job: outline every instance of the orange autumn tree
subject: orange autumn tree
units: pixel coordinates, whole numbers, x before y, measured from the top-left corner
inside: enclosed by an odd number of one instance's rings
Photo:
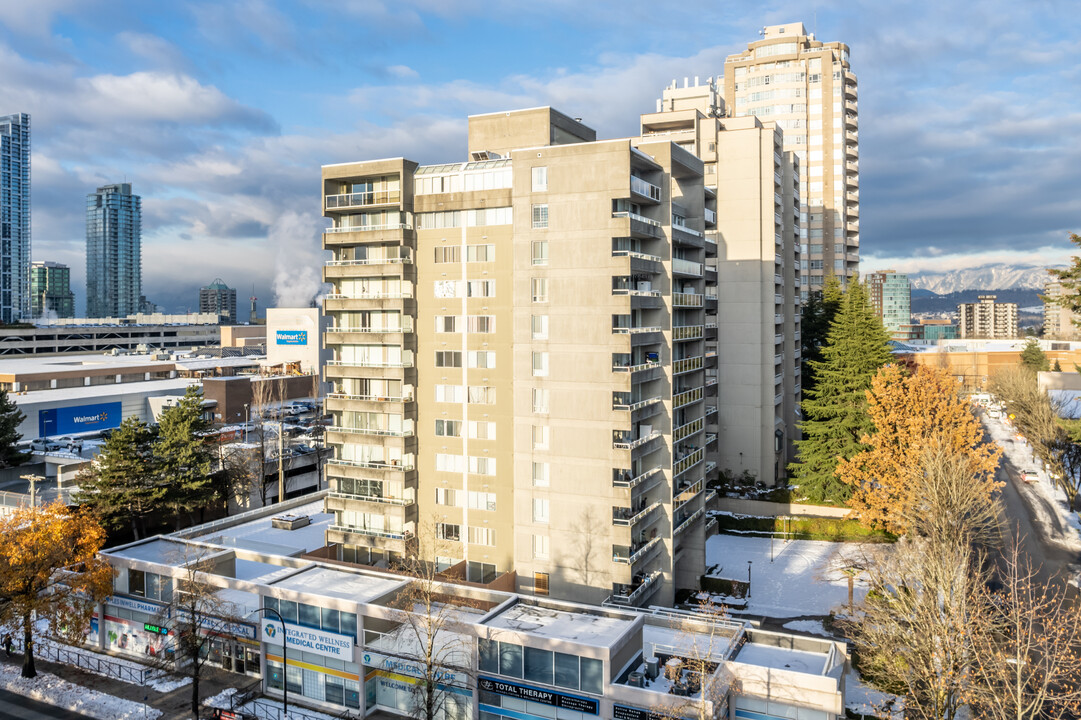
[[[924,493],[926,464],[929,452],[948,455],[963,463],[973,489],[990,497],[998,487],[993,478],[1002,451],[997,446],[982,443],[982,429],[965,399],[960,396],[960,385],[943,369],[920,365],[912,372],[892,363],[881,368],[867,393],[869,413],[876,431],[862,439],[869,448],[840,463],[836,472],[841,480],[851,485],[854,491],[849,503],[864,524],[901,534],[909,530],[906,518],[918,517]]]
[[[72,511],[57,501],[44,507],[20,508],[0,518],[0,625],[21,627],[25,647],[22,677],[36,677],[33,652],[34,618],[47,619],[54,631],[70,642],[81,642],[94,609],[112,590],[112,568],[97,555],[107,536],[97,521],[86,513]]]

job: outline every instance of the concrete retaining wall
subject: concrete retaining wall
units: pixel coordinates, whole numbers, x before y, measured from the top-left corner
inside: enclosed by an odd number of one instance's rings
[[[740,514],[759,516],[803,516],[837,518],[844,518],[852,512],[851,508],[847,508],[787,503],[779,503],[737,498],[717,497],[714,502],[714,509]]]

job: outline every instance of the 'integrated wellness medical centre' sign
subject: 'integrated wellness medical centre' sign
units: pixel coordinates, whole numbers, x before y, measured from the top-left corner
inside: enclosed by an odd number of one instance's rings
[[[349,662],[353,662],[353,637],[294,625],[285,624],[285,643],[288,651],[301,650]],[[261,638],[263,642],[273,645],[283,645],[282,622],[268,619],[261,624]]]

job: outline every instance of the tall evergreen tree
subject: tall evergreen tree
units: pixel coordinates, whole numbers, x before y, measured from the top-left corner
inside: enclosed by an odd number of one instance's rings
[[[845,503],[851,494],[851,488],[835,475],[840,457],[848,460],[867,447],[860,442],[863,436],[872,432],[874,427],[868,411],[866,394],[878,369],[890,361],[889,337],[871,305],[865,287],[854,280],[845,293],[822,350],[822,359],[811,364],[818,382],[812,390],[804,392],[802,429],[803,439],[798,442],[799,460],[789,468],[802,495],[815,502]]]
[[[28,459],[29,453],[19,450],[17,446],[22,439],[22,435],[18,431],[19,425],[25,420],[26,416],[8,396],[6,390],[0,390],[0,467],[13,467],[21,464]]]
[[[1020,355],[1020,361],[1023,366],[1035,372],[1040,371],[1048,371],[1050,368],[1049,360],[1035,339],[1029,339]]]
[[[1081,257],[1075,255],[1071,259],[1071,266],[1062,269],[1049,268],[1047,272],[1061,284],[1061,293],[1055,297],[1040,296],[1043,301],[1056,304],[1077,314],[1081,314]],[[1071,233],[1069,237],[1070,242],[1081,248],[1081,235]]]
[[[93,511],[107,530],[115,530],[129,524],[136,540],[145,532],[145,520],[162,512],[165,489],[161,482],[153,452],[154,434],[146,424],[133,417],[125,420],[121,425],[105,442],[101,451],[90,466],[81,473],[79,479],[79,491],[73,499],[76,503]]]
[[[804,394],[813,389],[816,382],[813,367],[813,363],[821,360],[821,348],[826,342],[830,328],[843,299],[843,295],[839,280],[832,274],[827,277],[823,290],[811,292],[807,302],[802,309],[800,325],[801,341],[801,386]]]
[[[165,502],[175,515],[178,528],[180,524],[180,516],[197,508],[205,508],[215,499],[216,491],[212,473],[213,451],[202,435],[209,429],[209,424],[203,418],[202,393],[196,386],[190,386],[185,395],[177,404],[164,410],[160,417],[158,437],[154,448],[161,474],[166,490]]]

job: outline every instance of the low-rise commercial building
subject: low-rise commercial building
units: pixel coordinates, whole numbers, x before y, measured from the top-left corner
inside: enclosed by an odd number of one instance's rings
[[[745,623],[678,611],[637,612],[555,601],[448,581],[436,585],[438,612],[451,619],[436,632],[437,644],[452,644],[453,653],[440,655],[439,671],[448,702],[439,716],[444,719],[525,720],[620,718],[648,720],[659,715],[752,718],[776,717],[830,720],[844,716],[846,645],[837,641],[756,630]],[[399,716],[414,716],[415,687],[425,668],[409,623],[419,610],[402,602],[413,581],[401,575],[316,559],[306,554],[318,547],[334,516],[322,512],[322,503],[305,498],[204,526],[111,549],[102,554],[115,568],[114,594],[97,610],[88,642],[141,661],[169,653],[179,610],[173,600],[174,587],[194,562],[207,570],[198,581],[217,594],[220,617],[199,618],[212,643],[209,661],[232,672],[262,678],[262,692],[277,698],[287,686],[290,701],[336,713],[350,710],[362,716],[376,710]],[[686,668],[704,662],[705,676]]]
[[[950,341],[919,341],[906,343],[894,353],[908,361],[947,369],[962,382],[964,389],[971,391],[985,390],[989,378],[1001,370],[1020,364],[1021,353],[1029,339],[1018,339],[1010,341],[966,340],[959,339]],[[1081,364],[1081,342],[1037,340],[1052,367],[1057,361],[1063,369],[1072,369],[1075,364]]]

